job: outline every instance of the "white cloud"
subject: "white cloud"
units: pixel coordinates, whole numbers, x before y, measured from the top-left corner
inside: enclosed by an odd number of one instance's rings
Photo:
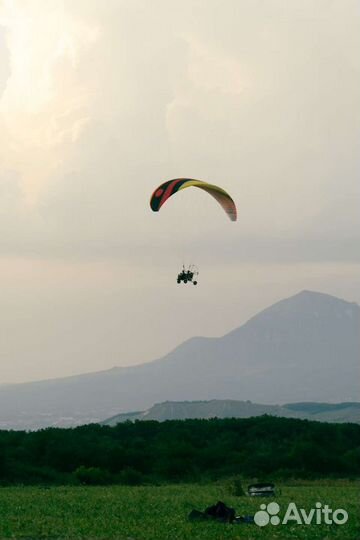
[[[0,102],[2,162],[9,169],[15,170],[21,178],[25,198],[31,203],[35,202],[39,192],[47,183],[68,153],[68,147],[78,139],[88,117],[88,110],[91,99],[91,91],[81,79],[78,62],[88,49],[95,44],[98,37],[98,29],[94,26],[90,27],[77,20],[67,12],[63,3],[52,1],[42,5],[35,1],[21,2],[15,1],[5,2],[1,12],[1,21],[6,33],[9,63],[9,72]]]

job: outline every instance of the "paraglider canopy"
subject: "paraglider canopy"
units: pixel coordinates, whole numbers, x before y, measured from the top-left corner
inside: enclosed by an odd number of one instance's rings
[[[218,186],[200,180],[185,178],[179,178],[164,182],[161,185],[157,187],[151,197],[150,202],[151,209],[155,212],[159,211],[163,204],[174,194],[183,189],[190,187],[196,187],[205,191],[215,198],[227,214],[231,221],[237,221],[237,211],[236,206],[233,200],[227,192]]]

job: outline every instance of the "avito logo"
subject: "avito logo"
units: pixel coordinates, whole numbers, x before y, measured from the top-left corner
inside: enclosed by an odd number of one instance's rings
[[[289,503],[284,516],[281,520],[280,515],[279,517],[280,509],[279,503],[273,502],[266,504],[261,504],[260,509],[254,516],[255,524],[261,527],[265,526],[269,524],[273,525],[286,524],[290,522],[302,525],[310,525],[329,524],[344,525],[348,520],[348,514],[346,510],[340,509],[333,510],[327,505],[322,506],[322,503],[318,502],[315,504],[315,508],[311,508],[308,512],[303,508],[298,508],[294,502]]]

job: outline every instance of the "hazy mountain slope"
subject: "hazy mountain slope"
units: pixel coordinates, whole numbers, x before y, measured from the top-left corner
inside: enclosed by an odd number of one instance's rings
[[[360,306],[324,294],[304,291],[264,310],[239,328],[220,338],[193,338],[187,341],[159,360],[142,365],[47,381],[0,387],[0,427],[34,427],[53,424],[70,425],[82,422],[99,421],[123,410],[144,410],[161,401],[207,400],[222,399],[249,400],[262,403],[279,403],[299,401],[327,401],[334,402],[359,400],[360,360]]]
[[[360,403],[354,402],[349,402],[333,404],[325,403],[314,403],[309,402],[305,403],[296,403],[283,405],[288,410],[298,414],[302,414],[304,418],[315,419],[315,420],[333,422],[345,422],[360,423]]]
[[[157,404],[145,411],[119,414],[104,421],[100,424],[113,426],[120,422],[139,420],[155,420],[159,421],[195,418],[245,418],[264,415],[298,418],[332,422],[351,422],[360,423],[360,403],[342,403],[338,404],[316,403],[304,403],[288,404],[283,406],[258,404],[247,401],[223,400],[210,400],[212,401],[166,402]]]

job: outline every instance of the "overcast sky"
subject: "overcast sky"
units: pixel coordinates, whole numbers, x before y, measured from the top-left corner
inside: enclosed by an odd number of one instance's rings
[[[2,0],[0,8],[0,383],[17,382],[74,374],[151,361],[193,335],[219,336],[229,331],[271,303],[307,288],[360,302],[360,140],[360,3],[356,0],[116,0]],[[149,197],[159,182],[176,177],[193,177],[219,184],[233,196],[238,208],[238,222],[230,222],[219,206],[202,190],[190,189],[180,193],[155,214],[149,209]],[[199,286],[176,285],[176,275],[183,262],[195,262],[200,268]]]

